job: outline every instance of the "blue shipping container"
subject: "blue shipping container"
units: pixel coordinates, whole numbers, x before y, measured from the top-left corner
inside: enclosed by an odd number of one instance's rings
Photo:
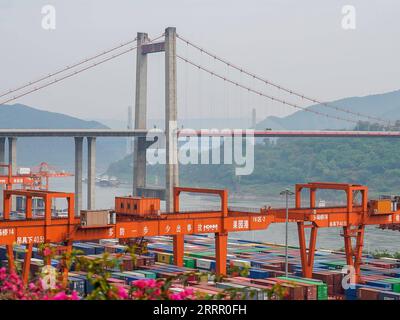
[[[391,290],[392,284],[387,282],[379,281],[366,281],[366,284],[371,286],[385,289],[390,290]]]
[[[259,269],[251,268],[250,270],[249,277],[253,279],[264,279],[269,277],[269,273],[270,272]]]
[[[85,281],[79,278],[75,277],[69,277],[69,287],[70,289],[75,291],[80,295],[85,295]]]

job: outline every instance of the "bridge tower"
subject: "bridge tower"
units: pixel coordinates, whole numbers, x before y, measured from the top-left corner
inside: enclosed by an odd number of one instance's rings
[[[137,48],[136,71],[136,82],[135,105],[135,129],[146,129],[147,125],[147,54],[144,46],[149,40],[147,33],[137,33]],[[145,146],[146,138],[139,137],[134,139],[133,156],[133,195],[136,196],[140,194],[138,188],[145,188],[146,184],[146,148]]]
[[[128,110],[127,115],[128,115],[127,124],[127,130],[132,130],[133,128],[133,124],[132,109],[132,105],[128,106]],[[126,151],[126,155],[130,155],[133,151],[133,141],[132,137],[128,137],[127,140]]]
[[[135,129],[146,129],[147,125],[147,55],[151,53],[164,52],[165,56],[165,124],[166,178],[165,197],[167,211],[173,211],[173,188],[179,185],[177,138],[177,79],[176,34],[176,28],[170,27],[165,30],[165,39],[161,42],[150,42],[147,33],[137,33],[137,40],[136,79],[135,114]],[[136,137],[134,141],[133,172],[133,194],[137,196],[142,195],[153,196],[157,194],[160,198],[164,198],[158,190],[152,190],[146,189],[146,150],[152,142],[148,142],[145,137]]]

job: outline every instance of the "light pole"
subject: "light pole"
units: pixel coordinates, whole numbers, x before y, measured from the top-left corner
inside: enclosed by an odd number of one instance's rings
[[[289,208],[288,199],[289,201],[289,196],[294,195],[294,193],[288,189],[286,189],[282,191],[281,190],[280,195],[285,195],[286,205],[285,233],[285,277],[288,277],[288,224]]]

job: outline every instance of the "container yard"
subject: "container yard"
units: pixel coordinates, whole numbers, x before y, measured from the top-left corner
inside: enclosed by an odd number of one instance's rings
[[[228,190],[175,187],[174,192],[174,212],[160,212],[160,199],[128,196],[115,198],[115,210],[82,210],[79,218],[73,214],[74,194],[32,190],[4,190],[4,214],[0,224],[1,261],[10,271],[21,270],[23,283],[28,284],[29,279],[45,266],[60,267],[60,262],[50,257],[40,260],[43,253],[39,246],[48,245],[57,252],[71,253],[76,252],[92,262],[106,254],[106,260],[119,260],[117,265],[105,265],[99,272],[108,271],[107,282],[128,289],[133,282],[142,279],[173,279],[171,290],[183,290],[188,287],[204,297],[218,295],[233,299],[229,292],[241,291],[241,298],[261,300],[275,298],[267,293],[280,288],[282,294],[278,299],[301,300],[354,300],[358,299],[391,300],[400,300],[400,262],[393,259],[377,259],[363,255],[364,225],[374,225],[395,229],[400,217],[397,205],[398,199],[369,200],[367,186],[318,182],[295,185],[296,207],[284,209],[262,208],[258,211],[242,211],[228,208]],[[228,233],[266,229],[271,223],[282,223],[286,221],[298,224],[299,247],[280,246],[235,239]],[[180,211],[179,205],[181,193],[198,194],[213,194],[220,197],[221,211]],[[91,293],[93,281],[83,269],[63,264],[61,272],[64,284],[83,297]],[[316,248],[317,232],[319,228],[337,228],[341,226],[343,233],[338,235],[344,238],[344,252],[321,251]],[[347,205],[340,207],[315,207],[315,193],[318,189],[346,191]],[[25,216],[16,220],[11,216],[12,196],[23,197],[28,205],[34,198],[43,198],[45,216],[35,216],[31,206],[27,205]],[[59,218],[50,207],[52,198],[66,198],[68,203],[67,216]],[[310,189],[309,203],[303,204],[301,194],[304,189]],[[353,202],[353,192],[360,192],[362,196],[358,203]],[[310,229],[308,246],[305,228]],[[129,248],[134,248],[135,252],[129,252]]]
[[[1,232],[0,237],[1,243],[0,260],[10,271],[21,270],[23,283],[28,284],[29,279],[45,266],[60,267],[60,262],[50,257],[41,260],[40,246],[48,245],[56,251],[71,254],[75,252],[92,262],[108,253],[106,260],[119,260],[117,265],[103,265],[103,271],[111,272],[106,278],[106,282],[129,290],[130,285],[139,279],[173,279],[171,289],[179,292],[188,287],[202,297],[239,298],[238,294],[231,296],[230,292],[240,292],[241,298],[254,300],[275,299],[275,290],[280,289],[279,299],[298,300],[354,300],[359,299],[400,300],[400,262],[393,259],[377,259],[363,255],[364,225],[375,225],[390,229],[397,225],[400,215],[397,204],[398,198],[378,200],[368,200],[368,187],[359,185],[327,183],[296,184],[295,208],[280,209],[262,208],[258,211],[242,211],[228,208],[228,190],[175,187],[174,192],[174,212],[160,212],[160,199],[128,196],[115,198],[115,208],[111,210],[82,210],[79,218],[73,214],[74,194],[32,190],[4,190],[4,216],[0,222]],[[286,221],[298,224],[299,247],[280,246],[234,239],[229,233],[265,229],[272,223],[282,223]],[[83,298],[93,290],[92,279],[85,272],[87,267],[74,269],[74,265],[63,264],[61,272],[64,284]],[[221,211],[180,211],[180,197],[182,193],[197,194],[212,194],[220,197]],[[321,251],[316,248],[317,232],[319,228],[334,228],[342,227],[344,243],[344,252]],[[28,205],[34,198],[43,198],[45,216],[35,216],[31,206],[27,205],[25,216],[16,220],[11,216],[12,196],[23,197]],[[346,191],[347,205],[340,207],[316,207],[315,194],[318,189]],[[60,219],[50,207],[52,198],[66,198],[68,203],[67,216]],[[302,204],[301,192],[306,189],[310,190],[309,203]],[[360,192],[362,196],[358,203],[353,201],[353,192]],[[308,246],[305,228],[310,229]],[[128,252],[132,247],[138,252]]]
[[[289,276],[285,278],[285,255],[284,246],[274,245],[235,239],[229,239],[228,246],[227,269],[235,267],[235,271],[229,271],[227,278],[217,282],[213,277],[215,270],[215,257],[212,253],[215,249],[214,238],[204,235],[187,235],[185,239],[185,254],[183,267],[173,266],[173,243],[171,237],[161,236],[149,238],[148,251],[145,255],[138,255],[135,262],[129,254],[122,257],[122,270],[118,268],[111,270],[111,276],[108,281],[118,286],[128,287],[131,282],[140,279],[152,279],[174,277],[184,274],[190,274],[187,286],[205,297],[209,295],[215,295],[227,289],[243,289],[245,293],[244,299],[255,300],[268,300],[264,291],[271,288],[276,284],[280,284],[285,292],[284,300],[400,300],[400,261],[388,258],[376,259],[367,255],[363,256],[360,282],[352,288],[344,289],[342,283],[344,275],[341,271],[346,259],[345,254],[341,252],[321,251],[317,250],[315,254],[314,270],[311,278],[302,278],[301,261],[298,248],[289,248]],[[101,240],[97,243],[93,242],[81,242],[73,244],[73,248],[82,252],[88,259],[97,257],[105,252],[109,252],[111,256],[124,251],[124,247],[119,245],[117,241]],[[94,289],[87,277],[87,272],[71,270],[68,275],[69,287],[79,293],[83,297]],[[31,272],[37,272],[43,265],[42,257],[34,250],[31,265]],[[14,248],[16,263],[22,265],[25,252],[23,245]],[[0,256],[2,265],[7,266],[6,249],[3,245],[0,249]],[[172,285],[172,289],[180,291],[182,284],[178,282]],[[52,265],[56,266],[58,261],[51,261]]]

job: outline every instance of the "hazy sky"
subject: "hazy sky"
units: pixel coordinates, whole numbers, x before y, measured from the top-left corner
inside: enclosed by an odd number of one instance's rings
[[[0,91],[2,92],[135,37],[137,32],[148,32],[150,37],[157,37],[167,26],[176,26],[179,34],[206,48],[264,77],[323,100],[330,100],[350,96],[358,96],[395,90],[400,88],[400,40],[400,2],[396,0],[245,0],[169,0],[117,1],[89,0],[40,1],[36,0],[0,0],[0,37],[1,41],[0,60]],[[83,118],[100,118],[123,119],[126,115],[126,107],[134,102],[135,53],[130,53],[83,74],[15,101],[46,110],[60,112]],[[258,119],[268,115],[282,115],[297,111],[241,91],[179,62],[178,66],[179,100],[179,117],[250,117],[249,107],[256,107]],[[164,77],[163,54],[150,56],[149,65],[149,118],[163,117],[164,102],[163,89]],[[281,94],[231,71],[181,44],[178,48],[179,53],[246,84],[276,95]],[[344,30],[341,25],[343,5],[353,5],[356,10],[356,30]],[[42,7],[49,4],[56,8],[56,30],[42,29]]]

